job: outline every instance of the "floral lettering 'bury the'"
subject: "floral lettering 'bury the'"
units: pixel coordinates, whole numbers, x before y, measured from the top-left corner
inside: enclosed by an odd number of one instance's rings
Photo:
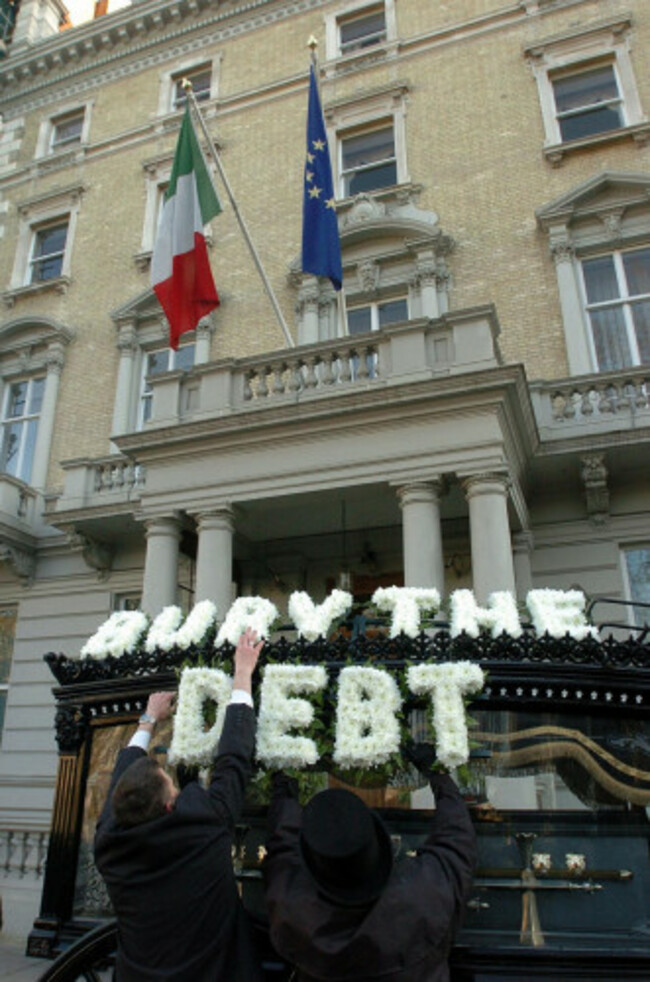
[[[379,588],[373,593],[372,601],[379,610],[392,613],[390,632],[390,637],[396,637],[401,633],[414,638],[419,632],[422,613],[426,611],[432,614],[439,610],[441,602],[439,591],[434,588],[394,587]]]
[[[560,638],[567,633],[580,641],[589,636],[598,637],[598,629],[587,624],[585,615],[586,597],[581,591],[563,591],[548,589],[530,591],[527,596],[526,603],[531,615],[536,632],[540,634],[547,632],[553,637]]]
[[[328,674],[323,666],[269,665],[265,667],[260,693],[260,708],[258,720],[256,743],[256,756],[267,768],[298,768],[315,764],[319,757],[316,741],[306,736],[288,732],[298,727],[308,728],[314,720],[314,707],[308,700],[295,697],[300,693],[315,693],[326,687]]]
[[[180,624],[179,607],[165,608],[150,627],[148,617],[141,611],[115,612],[82,647],[80,657],[96,658],[117,657],[134,652],[143,641],[148,652],[201,643],[210,627],[216,622],[217,608],[209,601],[201,601],[191,612],[184,624]],[[597,637],[597,629],[587,623],[585,612],[586,600],[581,591],[530,590],[526,601],[537,633],[560,637],[567,634],[579,640],[592,636]],[[494,636],[504,632],[516,637],[523,633],[514,597],[505,591],[492,593],[486,608],[480,607],[469,590],[453,592],[449,601],[452,637],[464,632],[475,637],[481,628],[490,629]],[[418,637],[423,613],[435,614],[441,607],[438,590],[391,587],[378,589],[372,597],[378,609],[392,612],[390,633],[393,638],[403,632],[408,637]],[[310,640],[326,635],[333,620],[347,612],[349,593],[334,591],[321,605],[315,605],[305,592],[294,592],[288,603],[299,634]],[[277,608],[263,597],[240,597],[230,607],[215,640],[216,647],[227,641],[235,645],[244,628],[252,626],[260,637],[267,637],[278,614]]]
[[[344,616],[352,606],[353,596],[349,592],[336,589],[320,604],[316,605],[305,591],[294,591],[289,598],[288,611],[289,616],[295,626],[299,636],[303,636],[310,641],[314,641],[319,637],[326,637],[332,622]]]
[[[512,594],[506,591],[494,592],[489,596],[486,607],[479,607],[471,590],[464,589],[454,591],[450,597],[450,633],[454,638],[464,632],[472,637],[478,637],[481,629],[490,630],[494,638],[504,632],[514,637],[520,637],[522,630],[515,599]]]
[[[268,637],[271,625],[279,616],[278,611],[274,604],[263,597],[243,597],[237,598],[229,609],[215,640],[215,646],[219,646],[226,641],[236,645],[242,633],[248,628],[255,630],[259,638]]]

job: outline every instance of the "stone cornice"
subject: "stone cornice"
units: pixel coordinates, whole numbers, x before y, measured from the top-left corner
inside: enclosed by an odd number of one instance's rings
[[[184,57],[194,48],[197,52],[259,27],[260,8],[273,8],[264,15],[265,25],[272,20],[284,20],[307,9],[321,7],[326,0],[296,0],[280,3],[276,0],[249,0],[225,11],[205,0],[143,0],[113,14],[89,22],[31,46],[11,50],[9,58],[0,66],[0,89],[8,118],[12,116],[11,103],[20,103],[21,112],[49,100],[53,85],[67,85],[79,92],[90,87],[95,88],[111,78],[140,72],[142,67],[173,59],[175,50],[181,43]]]

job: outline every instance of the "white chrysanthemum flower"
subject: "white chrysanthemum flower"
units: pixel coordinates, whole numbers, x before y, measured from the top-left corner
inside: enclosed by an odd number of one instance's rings
[[[399,751],[400,734],[397,716],[402,704],[399,688],[394,678],[386,671],[366,666],[346,666],[339,675],[336,721],[336,737],[333,759],[341,768],[368,767],[379,766],[387,761],[391,755]]]
[[[579,590],[565,591],[549,589],[530,590],[526,599],[526,605],[530,613],[535,630],[540,636],[547,632],[552,637],[561,638],[568,634],[579,641],[589,636],[598,637],[598,629],[587,624],[585,613],[586,599],[584,594]]]
[[[265,598],[257,597],[241,597],[236,599],[228,611],[215,640],[215,646],[219,646],[226,641],[236,645],[242,633],[249,627],[256,632],[259,638],[268,637],[271,625],[278,617],[278,611],[274,604]]]
[[[119,657],[133,652],[137,646],[147,628],[149,622],[147,616],[141,611],[116,611],[106,620],[83,646],[79,656],[100,659],[108,657]]]
[[[469,757],[469,741],[463,696],[479,692],[484,683],[484,674],[480,665],[467,661],[453,663],[425,664],[410,666],[407,671],[407,680],[410,690],[417,695],[430,695],[432,700],[432,722],[436,736],[436,757],[446,768],[452,769],[466,763]]]
[[[336,589],[320,604],[316,605],[305,591],[294,591],[289,598],[288,610],[289,616],[296,628],[299,636],[303,636],[310,641],[314,641],[319,637],[326,637],[332,622],[343,616],[352,607],[353,597],[349,592]]]
[[[380,610],[392,613],[390,636],[395,637],[402,633],[410,637],[416,637],[420,630],[420,624],[422,612],[427,611],[434,613],[440,609],[440,593],[434,588],[414,588],[393,586],[386,588],[379,588],[373,593],[372,602]]]
[[[302,768],[316,763],[319,757],[315,741],[308,737],[288,732],[295,728],[308,728],[314,720],[314,707],[308,700],[298,697],[298,693],[316,693],[327,685],[327,673],[322,665],[266,665],[260,691],[260,708],[257,727],[256,756],[268,768]]]
[[[183,762],[188,765],[200,765],[209,764],[215,754],[223,726],[226,711],[232,692],[232,679],[220,669],[199,667],[183,669],[178,690],[178,701],[174,719],[173,737],[169,751],[169,763]],[[206,700],[212,700],[218,705],[214,724],[209,730],[205,731],[203,707]]]

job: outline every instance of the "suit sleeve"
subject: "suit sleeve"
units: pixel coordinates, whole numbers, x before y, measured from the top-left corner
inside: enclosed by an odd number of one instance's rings
[[[110,784],[105,802],[97,823],[96,833],[99,833],[104,825],[112,819],[112,794],[119,779],[129,766],[142,756],[146,756],[145,751],[136,746],[130,746],[121,750],[118,756],[111,778]]]
[[[232,829],[240,816],[244,801],[246,789],[252,773],[252,764],[255,742],[255,715],[253,709],[242,703],[228,705],[224,725],[213,766],[211,782],[208,791],[208,796],[213,807],[223,818],[228,826]]]
[[[458,924],[471,891],[474,871],[477,860],[476,836],[469,811],[453,780],[447,774],[431,774],[430,781],[436,802],[435,815],[429,835],[418,851],[422,855],[434,858],[441,875],[445,880],[449,889],[454,908],[453,921]]]
[[[285,920],[285,901],[292,893],[292,884],[295,876],[299,874],[302,867],[299,848],[299,837],[302,818],[302,808],[289,783],[275,783],[268,815],[267,853],[262,867],[266,891],[265,895],[273,942],[276,946],[280,940]]]

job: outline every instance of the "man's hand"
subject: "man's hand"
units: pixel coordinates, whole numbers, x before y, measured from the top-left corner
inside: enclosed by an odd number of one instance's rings
[[[234,659],[234,671],[233,688],[244,690],[250,694],[252,690],[251,681],[264,641],[257,641],[257,634],[252,628],[247,628],[241,636],[236,647]]]
[[[171,715],[174,707],[175,693],[167,691],[159,691],[161,692],[152,693],[149,697],[146,708],[146,713],[154,717],[158,722],[167,718]]]

